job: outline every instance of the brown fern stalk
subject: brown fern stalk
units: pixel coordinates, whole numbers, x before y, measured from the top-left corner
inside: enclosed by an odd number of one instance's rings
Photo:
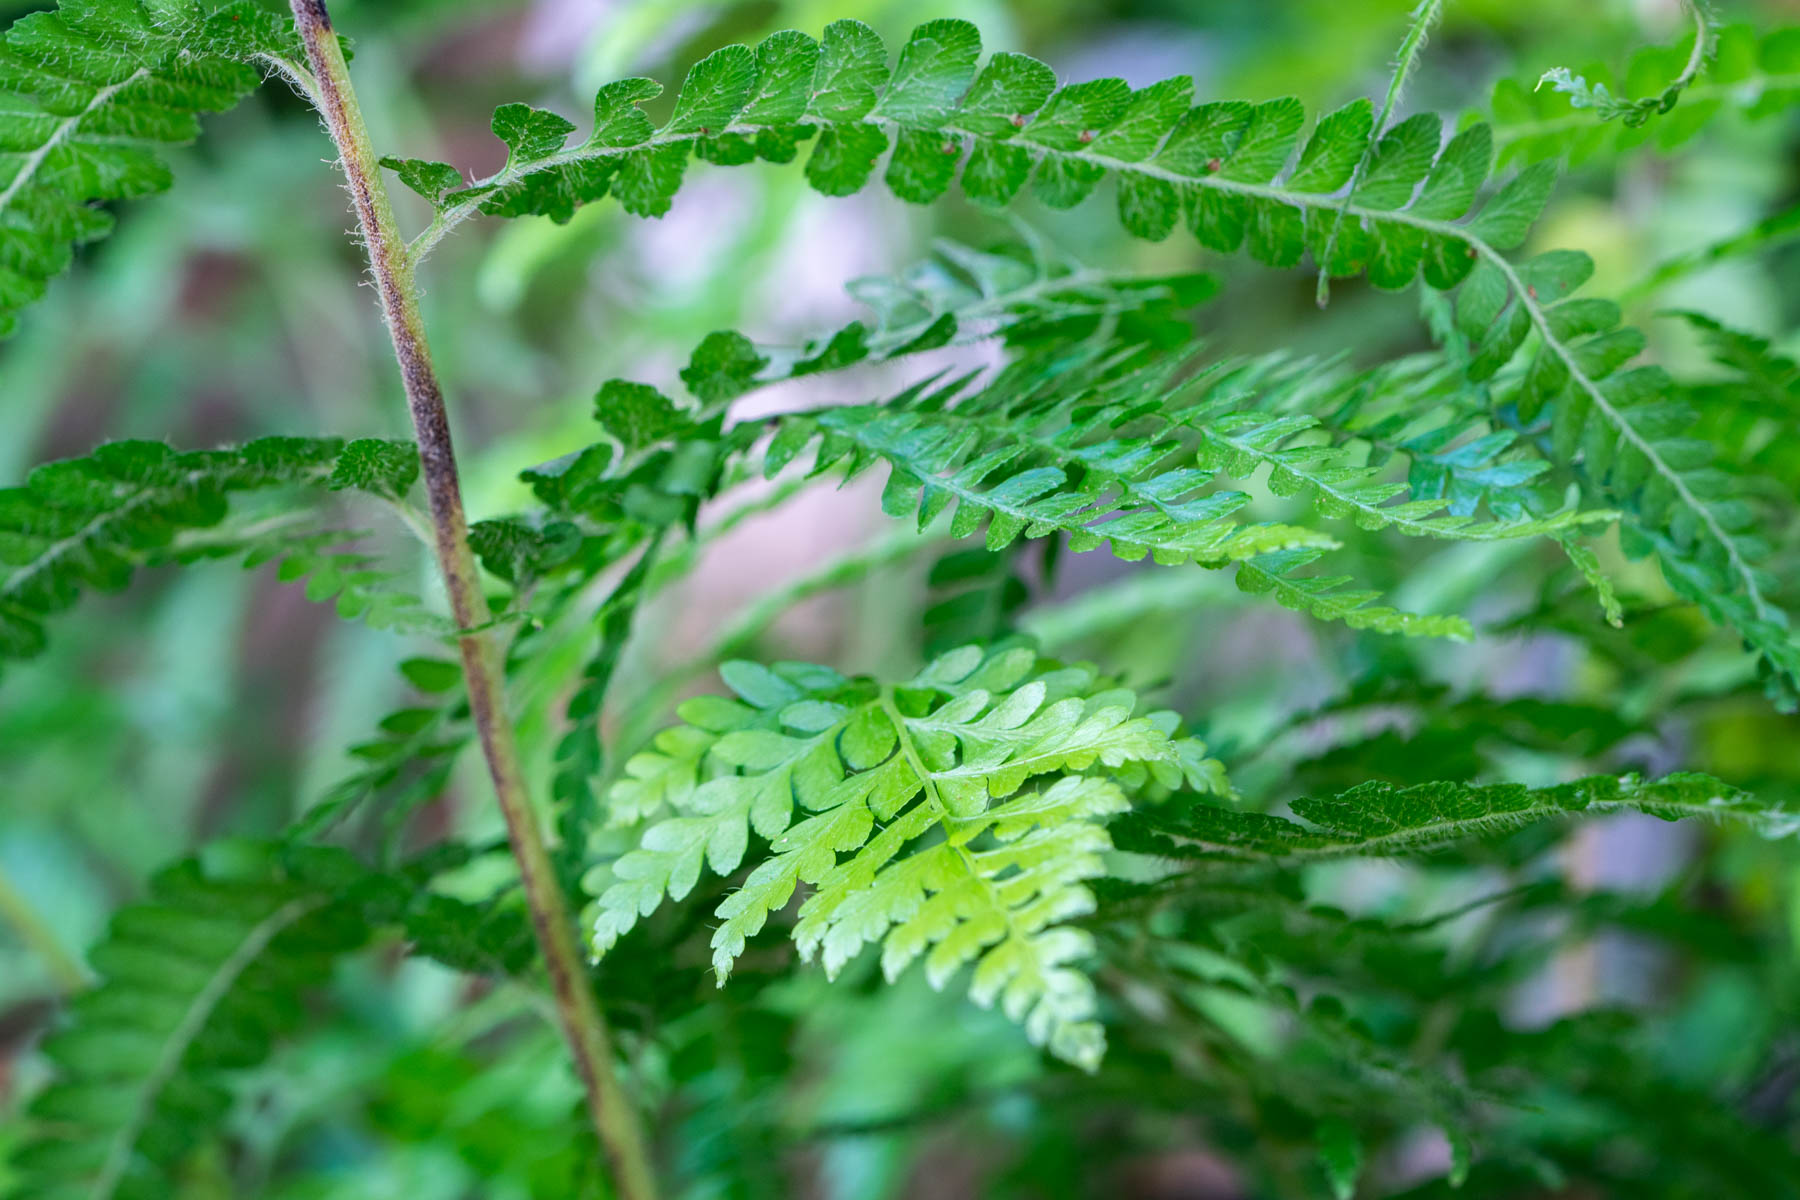
[[[315,79],[310,91],[338,150],[407,396],[429,498],[437,556],[459,630],[459,646],[472,714],[506,825],[539,946],[549,977],[559,1020],[585,1090],[593,1126],[610,1161],[617,1190],[623,1200],[654,1200],[656,1189],[637,1116],[618,1079],[610,1037],[588,981],[567,900],[561,891],[526,789],[513,729],[506,711],[502,657],[488,630],[490,615],[470,546],[448,416],[419,308],[416,283],[325,0],[289,0]]]

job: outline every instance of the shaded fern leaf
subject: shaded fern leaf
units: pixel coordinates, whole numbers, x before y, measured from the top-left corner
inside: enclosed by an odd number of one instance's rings
[[[895,276],[862,277],[848,284],[849,295],[872,309],[872,324],[859,320],[795,347],[757,345],[737,332],[711,333],[696,349],[680,377],[704,406],[720,405],[753,388],[793,378],[991,337],[1015,347],[1052,340],[1068,343],[1104,329],[1110,344],[1177,345],[1191,337],[1191,324],[1182,314],[1217,293],[1217,279],[1202,273],[1162,276],[1143,276],[1087,268],[1001,251],[985,252],[940,239],[932,255]]]
[[[976,203],[1004,207],[1027,185],[1050,207],[1073,207],[1109,174],[1117,177],[1120,221],[1133,236],[1160,241],[1183,222],[1204,246],[1227,253],[1246,245],[1253,257],[1276,266],[1294,266],[1309,249],[1333,275],[1368,274],[1379,286],[1402,288],[1420,275],[1439,289],[1455,285],[1471,267],[1469,237],[1516,246],[1547,193],[1549,174],[1536,174],[1502,191],[1469,227],[1452,223],[1469,213],[1490,169],[1491,137],[1485,126],[1471,127],[1443,145],[1439,118],[1420,113],[1383,134],[1349,196],[1341,196],[1374,132],[1372,106],[1363,99],[1321,118],[1302,144],[1305,115],[1297,99],[1192,103],[1193,81],[1184,75],[1134,91],[1119,79],[1106,79],[1056,88],[1052,71],[1023,55],[998,53],[981,66],[979,36],[968,22],[939,19],[917,28],[890,74],[882,42],[866,25],[835,21],[819,43],[791,31],[773,35],[758,52],[729,45],[693,67],[676,109],[707,112],[706,124],[674,119],[657,131],[634,105],[661,90],[649,80],[626,80],[600,90],[594,135],[576,147],[563,146],[570,125],[548,113],[531,118],[550,137],[524,138],[511,105],[496,130],[512,150],[507,166],[490,180],[436,197],[439,214],[413,245],[418,256],[475,213],[569,217],[579,204],[616,194],[627,211],[652,217],[667,211],[691,154],[721,164],[792,160],[801,141],[814,140],[805,175],[821,193],[845,196],[864,187],[885,154],[888,186],[905,201],[931,203],[957,179]],[[779,94],[753,102],[765,77]]]
[[[0,139],[0,246],[0,336],[12,330],[18,312],[42,296],[48,281],[69,267],[73,247],[106,236],[113,222],[100,203],[162,191],[171,181],[161,153],[198,136],[200,114],[228,110],[261,82],[253,61],[305,59],[287,24],[247,3],[234,3],[210,15],[192,0],[117,0],[71,3],[20,18],[0,38]]]
[[[1619,325],[1619,307],[1610,301],[1572,295],[1592,276],[1593,260],[1578,251],[1551,251],[1516,266],[1487,256],[1457,294],[1455,322],[1466,343],[1466,373],[1478,380],[1496,377],[1511,363],[1516,369],[1496,384],[1497,397],[1524,425],[1544,424],[1556,459],[1578,464],[1607,500],[1624,510],[1623,545],[1633,558],[1655,553],[1672,588],[1739,634],[1785,692],[1800,686],[1800,647],[1793,639],[1787,615],[1775,601],[1766,564],[1771,548],[1741,478],[1696,431],[1697,414],[1662,367],[1629,365],[1646,347],[1641,331]]]
[[[269,438],[233,450],[178,452],[161,443],[136,441],[110,443],[81,458],[45,464],[33,469],[24,485],[0,491],[0,649],[0,659],[28,657],[43,648],[42,619],[73,606],[83,590],[116,591],[127,585],[136,567],[171,556],[182,533],[216,527],[228,516],[230,494],[289,485],[323,485],[331,476],[343,444],[335,439]]]
[[[1441,495],[1416,495],[1407,483],[1381,478],[1386,465],[1364,447],[1310,439],[1318,420],[1306,410],[1341,411],[1371,394],[1411,393],[1400,404],[1409,411],[1444,378],[1415,361],[1361,375],[1279,356],[1220,362],[1184,380],[1182,359],[1151,355],[1116,363],[1038,355],[1018,359],[985,387],[968,392],[968,379],[911,389],[882,406],[839,408],[782,419],[765,457],[765,471],[777,472],[817,439],[814,473],[841,466],[850,478],[879,460],[890,466],[884,508],[925,528],[953,508],[948,532],[964,538],[984,528],[987,549],[1001,550],[1021,537],[1066,536],[1076,552],[1108,545],[1117,557],[1218,567],[1253,562],[1239,571],[1240,585],[1314,615],[1390,632],[1468,637],[1470,629],[1462,619],[1419,617],[1367,605],[1372,593],[1326,597],[1342,580],[1306,580],[1289,575],[1338,543],[1324,530],[1235,519],[1250,497],[1239,491],[1209,491],[1219,467],[1246,478],[1268,465],[1276,492],[1305,491],[1326,517],[1352,517],[1360,526],[1459,540],[1559,535],[1612,518],[1610,513],[1569,511],[1534,517],[1515,493],[1542,468],[1524,465],[1508,474],[1494,461],[1512,437],[1475,446],[1431,440],[1423,450],[1495,467],[1484,482],[1491,501],[1510,496],[1505,519],[1487,520],[1427,472],[1426,483]]]
[[[1099,820],[1126,807],[1124,788],[1207,778],[1202,746],[1176,737],[1173,713],[1137,714],[1137,698],[1082,667],[1061,666],[1023,645],[991,650],[968,646],[939,657],[908,681],[889,686],[802,664],[727,663],[721,673],[739,698],[697,697],[680,708],[685,724],[659,734],[652,749],[634,756],[610,796],[615,824],[648,822],[638,846],[595,879],[594,946],[601,954],[665,899],[685,897],[705,870],[728,875],[745,862],[751,831],[770,842],[769,853],[718,909],[713,961],[722,981],[750,937],[806,883],[814,886],[792,934],[805,957],[819,956],[832,974],[867,944],[880,943],[890,979],[921,955],[934,988],[972,963],[971,995],[983,1005],[997,1000],[1037,1043],[1086,1068],[1096,1066],[1104,1041],[1093,1016],[1093,987],[1069,964],[1088,953],[1087,937],[1059,925],[1093,904],[1081,881],[1098,875],[1108,840]],[[1063,776],[1042,791],[1020,790],[1043,774]]]
[[[1744,824],[1774,838],[1800,835],[1800,813],[1759,799],[1704,775],[1680,772],[1649,782],[1635,774],[1590,777],[1541,789],[1518,784],[1480,785],[1444,782],[1402,788],[1383,782],[1364,783],[1336,797],[1300,799],[1291,806],[1299,821],[1266,814],[1235,811],[1199,802],[1136,812],[1112,826],[1118,848],[1176,859],[1228,860],[1295,859],[1426,854],[1460,843],[1500,835],[1534,822],[1580,814],[1637,811],[1670,820],[1699,817]]]
[[[362,944],[368,930],[332,886],[356,866],[338,852],[313,850],[298,873],[258,852],[219,869],[192,858],[163,871],[151,882],[148,902],[119,911],[91,959],[103,982],[71,1003],[68,1024],[45,1040],[44,1053],[59,1075],[34,1101],[27,1112],[33,1136],[14,1160],[33,1196],[103,1200],[151,1200],[179,1193],[174,1166],[225,1119],[233,1099],[224,1084],[229,1071],[257,1065],[267,1057],[274,1039],[303,1021],[307,991],[323,982],[335,959]]]
[[[1576,91],[1537,87],[1534,80],[1502,79],[1495,87],[1488,112],[1473,118],[1490,122],[1500,162],[1530,163],[1561,158],[1575,165],[1649,145],[1666,152],[1688,141],[1722,112],[1738,111],[1753,119],[1779,114],[1800,100],[1800,27],[1786,27],[1763,34],[1750,26],[1736,25],[1718,31],[1711,62],[1699,79],[1681,91],[1680,102],[1649,123],[1604,122],[1577,102],[1604,94],[1610,103],[1638,110],[1644,104],[1625,97],[1650,97],[1657,108],[1670,82],[1681,74],[1689,49],[1683,46],[1653,47],[1638,51],[1621,77],[1600,69],[1586,70]]]
[[[105,444],[88,456],[39,465],[21,486],[0,491],[0,660],[28,658],[43,649],[43,620],[73,606],[85,591],[115,592],[124,588],[139,567],[243,554],[247,568],[279,558],[282,580],[310,577],[308,593],[313,600],[337,599],[339,614],[384,628],[444,633],[448,626],[392,583],[393,573],[376,568],[373,558],[342,547],[360,535],[342,532],[260,532],[226,526],[233,495],[288,487],[365,491],[392,499],[409,487],[417,472],[417,454],[408,443],[272,437],[221,450],[177,451],[160,442],[128,441]]]

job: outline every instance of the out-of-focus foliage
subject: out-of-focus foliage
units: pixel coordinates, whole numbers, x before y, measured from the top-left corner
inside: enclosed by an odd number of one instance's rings
[[[1800,651],[1789,615],[1800,602],[1799,28],[1783,3],[1687,4],[1529,0],[1076,0],[680,2],[338,0],[330,6],[418,263],[529,784],[596,952],[591,973],[669,1195],[687,1197],[1800,1196]],[[0,1197],[557,1198],[612,1194],[562,1046],[441,610],[403,399],[280,3],[1,2],[0,294],[0,809]],[[1376,117],[1410,27],[1396,112]]]

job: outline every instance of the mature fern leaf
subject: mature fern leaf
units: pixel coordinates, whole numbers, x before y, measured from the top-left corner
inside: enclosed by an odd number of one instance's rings
[[[1800,682],[1800,650],[1788,628],[1788,617],[1770,596],[1771,580],[1764,566],[1770,548],[1739,479],[1694,432],[1696,417],[1660,366],[1627,366],[1645,347],[1640,331],[1618,326],[1619,310],[1612,302],[1572,295],[1593,274],[1592,260],[1580,251],[1551,251],[1515,267],[1499,258],[1485,258],[1457,295],[1456,322],[1468,346],[1467,372],[1473,379],[1491,378],[1516,359],[1520,369],[1498,387],[1500,398],[1528,426],[1547,414],[1550,442],[1558,459],[1578,463],[1606,498],[1627,512],[1625,547],[1635,558],[1655,552],[1672,587],[1738,633],[1789,691]]]
[[[1682,75],[1690,46],[1648,48],[1635,55],[1622,77],[1615,78],[1603,68],[1587,69],[1582,77],[1567,75],[1567,88],[1544,88],[1529,80],[1502,79],[1493,90],[1490,112],[1475,118],[1490,121],[1501,163],[1564,159],[1577,164],[1649,144],[1667,152],[1690,139],[1721,112],[1738,111],[1753,119],[1780,113],[1800,100],[1800,27],[1788,27],[1762,34],[1750,26],[1736,25],[1718,31],[1711,62],[1697,80],[1681,91],[1678,102],[1649,123],[1603,122],[1592,109],[1595,102],[1639,112],[1647,102],[1659,110],[1670,82]],[[1629,100],[1625,97],[1651,97],[1649,102]]]
[[[888,687],[808,665],[730,663],[721,672],[740,699],[698,698],[682,705],[683,725],[660,734],[652,750],[633,757],[611,796],[615,823],[653,822],[598,883],[593,942],[601,954],[664,899],[685,897],[705,869],[728,875],[745,860],[750,830],[770,841],[770,853],[718,910],[713,962],[722,980],[750,938],[802,883],[815,885],[793,934],[804,956],[818,954],[833,974],[864,945],[879,941],[890,978],[925,954],[928,980],[939,988],[963,965],[975,964],[970,993],[983,1005],[997,999],[1039,1045],[1090,1069],[1102,1050],[1090,984],[1068,965],[1087,951],[1086,937],[1057,925],[1092,906],[1081,881],[1101,873],[1100,854],[1110,844],[1097,820],[1126,807],[1122,786],[1206,778],[1201,746],[1176,737],[1171,713],[1136,716],[1137,698],[1084,668],[1058,665],[1024,646],[988,651],[970,645],[942,656],[906,682]],[[1019,789],[1045,773],[1065,776],[1042,792]]]
[[[1191,105],[1192,79],[1183,76],[1134,91],[1115,78],[1057,88],[1049,68],[1020,54],[997,53],[979,71],[980,42],[973,25],[939,19],[917,28],[890,73],[880,39],[860,22],[835,21],[820,42],[790,31],[774,35],[758,50],[728,46],[694,66],[669,123],[655,130],[635,105],[661,91],[651,80],[626,80],[600,90],[594,133],[578,147],[563,147],[572,125],[556,116],[509,106],[496,115],[496,131],[512,150],[506,167],[490,180],[433,198],[439,214],[413,247],[422,256],[454,227],[475,214],[568,216],[576,206],[614,193],[628,211],[653,217],[667,211],[691,153],[720,164],[793,159],[800,141],[817,137],[805,174],[816,189],[835,196],[858,191],[893,144],[885,176],[894,193],[914,203],[936,200],[961,173],[963,190],[978,203],[1003,207],[1031,180],[1035,195],[1054,208],[1078,204],[1108,173],[1118,177],[1120,219],[1133,235],[1160,241],[1183,220],[1204,246],[1229,253],[1244,245],[1262,262],[1292,267],[1309,248],[1332,275],[1368,274],[1381,287],[1404,287],[1421,273],[1434,287],[1451,287],[1468,272],[1473,241],[1516,246],[1547,193],[1549,174],[1534,173],[1504,189],[1471,226],[1452,223],[1468,213],[1489,170],[1492,138],[1484,126],[1469,128],[1441,148],[1439,119],[1422,113],[1386,131],[1347,200],[1342,195],[1373,133],[1373,108],[1365,99],[1325,116],[1301,146],[1304,113],[1295,99]]]
[[[261,82],[253,61],[304,60],[287,24],[247,3],[235,3],[209,15],[193,0],[70,0],[52,11],[19,18],[0,38],[0,247],[0,336],[11,330],[18,312],[41,296],[48,280],[69,267],[72,247],[106,236],[112,220],[97,203],[161,191],[171,182],[160,152],[198,136],[200,114],[228,110]]]
[[[343,906],[334,883],[355,867],[336,852],[309,850],[288,866],[256,850],[213,870],[200,860],[185,860],[154,878],[148,902],[121,910],[91,960],[103,983],[72,1001],[69,1026],[47,1038],[43,1050],[60,1075],[29,1107],[34,1136],[15,1161],[26,1177],[26,1195],[59,1200],[155,1200],[178,1193],[172,1170],[225,1116],[231,1102],[223,1073],[262,1062],[278,1034],[301,1022],[307,989],[321,982],[336,957],[358,946],[368,934],[363,922]],[[222,848],[214,859],[240,857]]]
[[[1297,800],[1291,809],[1305,824],[1277,816],[1231,810],[1202,803],[1136,812],[1113,826],[1118,848],[1177,859],[1309,859],[1351,856],[1399,856],[1428,853],[1465,841],[1498,835],[1536,821],[1576,814],[1634,810],[1671,820],[1695,816],[1743,823],[1773,838],[1800,835],[1800,812],[1770,804],[1704,775],[1680,773],[1649,782],[1634,774],[1591,777],[1535,790],[1520,784],[1479,785],[1445,782],[1402,788],[1379,782],[1366,783],[1335,797]]]
[[[1425,495],[1381,476],[1387,464],[1363,444],[1314,438],[1320,420],[1307,410],[1343,413],[1369,396],[1394,396],[1409,413],[1448,376],[1415,360],[1361,375],[1279,356],[1217,363],[1184,380],[1182,359],[1152,356],[1128,363],[1063,366],[1055,358],[1023,357],[981,390],[966,394],[967,380],[912,389],[882,406],[831,409],[815,415],[784,418],[765,457],[765,471],[778,471],[817,437],[815,473],[842,464],[850,477],[879,459],[891,467],[883,505],[896,517],[915,517],[922,529],[954,505],[951,536],[966,537],[986,525],[986,548],[1001,549],[1020,536],[1066,535],[1077,552],[1108,544],[1119,557],[1220,567],[1239,561],[1239,584],[1318,616],[1391,632],[1469,636],[1460,618],[1420,618],[1385,608],[1364,608],[1372,593],[1326,598],[1323,591],[1344,582],[1295,579],[1288,574],[1336,542],[1321,530],[1232,521],[1249,496],[1237,491],[1205,492],[1217,468],[1246,479],[1268,465],[1271,485],[1280,494],[1306,492],[1325,517],[1352,517],[1361,527],[1464,540],[1564,535],[1615,514],[1575,511],[1532,517],[1515,492],[1542,468],[1523,462],[1504,469],[1494,460],[1513,435],[1477,445],[1421,434],[1422,455],[1493,467],[1483,480],[1490,501],[1508,495],[1505,520],[1478,519],[1472,509],[1482,496],[1455,492],[1430,470],[1421,471]]]
[[[88,456],[35,467],[22,487],[0,490],[0,658],[29,658],[44,646],[43,620],[72,606],[84,590],[122,590],[139,566],[251,551],[251,565],[284,555],[283,578],[316,575],[315,599],[341,595],[340,610],[384,623],[422,628],[434,623],[412,600],[388,598],[362,556],[325,551],[326,544],[342,542],[347,535],[233,535],[219,542],[188,536],[219,528],[229,514],[232,494],[284,487],[363,490],[390,497],[401,495],[417,474],[417,454],[405,443],[276,437],[225,450],[178,452],[159,442],[131,441],[105,444]]]

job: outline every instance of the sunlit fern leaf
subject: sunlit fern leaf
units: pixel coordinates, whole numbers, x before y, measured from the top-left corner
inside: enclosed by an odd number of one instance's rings
[[[989,650],[970,645],[940,657],[904,683],[889,686],[802,664],[729,663],[721,672],[739,699],[699,697],[682,705],[683,724],[659,735],[652,749],[632,757],[610,797],[615,824],[645,824],[637,846],[594,879],[593,939],[600,954],[666,899],[686,896],[704,870],[729,875],[745,861],[751,831],[769,842],[769,854],[717,911],[713,961],[722,981],[750,937],[805,883],[815,886],[793,933],[804,955],[820,953],[832,974],[864,944],[880,942],[890,976],[923,954],[933,987],[973,963],[972,995],[983,1004],[997,1000],[1035,1041],[1083,1067],[1096,1065],[1102,1044],[1090,985],[1067,965],[1087,951],[1085,937],[1058,924],[1092,906],[1081,881],[1101,873],[1100,854],[1109,844],[1098,819],[1125,808],[1124,790],[1148,783],[1209,785],[1202,752],[1176,733],[1173,713],[1136,714],[1137,698],[1086,669],[1043,660],[1027,645]],[[1041,792],[1020,790],[1044,774],[1064,777]]]
[[[1301,821],[1198,803],[1139,810],[1112,826],[1120,849],[1178,859],[1316,859],[1349,856],[1401,856],[1430,853],[1458,843],[1500,835],[1534,822],[1580,814],[1637,811],[1670,820],[1694,817],[1744,824],[1773,838],[1800,835],[1800,813],[1735,789],[1703,774],[1679,773],[1649,782],[1637,775],[1595,776],[1539,789],[1517,784],[1480,785],[1445,782],[1401,788],[1382,782],[1368,782],[1335,797],[1296,800],[1291,809]]]
[[[1478,117],[1492,123],[1494,143],[1502,163],[1564,159],[1576,164],[1620,153],[1646,143],[1666,152],[1686,142],[1722,112],[1739,111],[1754,119],[1780,113],[1800,100],[1800,26],[1763,33],[1742,24],[1719,31],[1711,62],[1669,111],[1635,127],[1620,121],[1602,122],[1593,111],[1575,106],[1576,94],[1536,85],[1536,79],[1503,79],[1495,86],[1489,112]],[[1645,49],[1635,55],[1621,78],[1594,69],[1586,72],[1583,81],[1589,93],[1606,87],[1610,98],[1659,96],[1682,70],[1690,44]]]
[[[17,313],[42,295],[48,281],[69,267],[73,247],[106,236],[113,222],[101,203],[161,191],[171,182],[162,153],[196,138],[201,114],[228,110],[261,82],[256,61],[303,59],[288,24],[244,2],[208,14],[193,0],[71,0],[52,11],[23,16],[0,36],[0,132],[0,247],[0,336],[12,329]]]
[[[355,867],[341,851],[300,851],[306,870],[297,874],[264,851],[223,848],[203,861],[186,860],[153,878],[147,902],[121,910],[90,959],[102,982],[72,1001],[66,1026],[47,1037],[42,1051],[58,1075],[27,1111],[32,1137],[12,1163],[25,1177],[25,1195],[90,1200],[151,1200],[180,1193],[176,1164],[225,1120],[232,1103],[226,1073],[263,1062],[275,1038],[304,1021],[307,991],[324,982],[333,961],[368,937],[363,922],[345,909],[335,883]]]

